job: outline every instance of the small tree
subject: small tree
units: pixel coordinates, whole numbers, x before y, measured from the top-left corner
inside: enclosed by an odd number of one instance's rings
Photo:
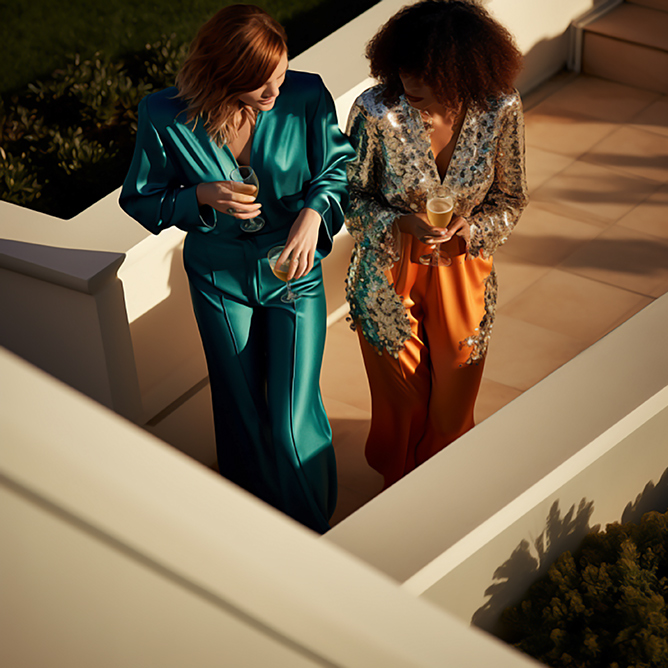
[[[555,668],[665,668],[668,663],[668,514],[651,512],[643,516],[640,523],[609,524],[605,531],[588,534],[576,555],[566,552],[561,555],[543,578],[534,584],[523,601],[505,611],[502,617],[505,640],[542,662]]]

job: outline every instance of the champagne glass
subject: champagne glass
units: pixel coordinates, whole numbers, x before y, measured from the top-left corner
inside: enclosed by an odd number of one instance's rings
[[[451,190],[444,186],[438,186],[433,188],[428,192],[427,207],[427,217],[431,226],[442,228],[447,228],[453,216],[455,198]],[[450,266],[452,263],[452,259],[446,252],[441,250],[439,245],[434,245],[431,253],[421,256],[419,260],[421,264],[432,266]]]
[[[259,181],[257,176],[251,166],[240,166],[232,171],[230,177],[232,181],[245,183],[254,186],[256,190],[254,194],[256,198],[259,192]],[[242,220],[240,224],[241,229],[245,232],[256,232],[260,230],[264,227],[265,223],[264,219],[259,215],[253,218]]]
[[[271,248],[267,255],[268,261],[275,276],[281,280],[286,282],[286,293],[281,296],[281,301],[285,303],[290,303],[299,298],[299,295],[293,292],[291,288],[290,282],[287,277],[290,267],[290,263],[289,259],[281,264],[277,266],[277,260],[284,250],[285,246],[282,245]]]

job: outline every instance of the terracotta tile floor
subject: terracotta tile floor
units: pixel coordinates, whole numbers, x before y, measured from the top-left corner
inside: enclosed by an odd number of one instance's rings
[[[500,286],[498,315],[475,415],[478,423],[494,413],[668,290],[668,96],[584,75],[576,77],[562,75],[525,98],[528,179],[532,201],[510,240],[495,257]],[[363,452],[370,414],[370,397],[356,337],[344,319],[329,328],[322,379],[323,398],[332,423],[339,470],[339,503],[332,523],[336,524],[380,492],[382,480],[366,463]]]

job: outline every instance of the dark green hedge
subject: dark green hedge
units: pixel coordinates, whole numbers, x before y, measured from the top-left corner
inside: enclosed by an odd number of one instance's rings
[[[0,179],[2,199],[63,218],[75,215],[119,186],[127,169],[134,145],[138,103],[144,95],[172,84],[176,71],[186,52],[187,45],[176,45],[172,39],[163,38],[140,53],[114,63],[97,53],[90,61],[74,57],[49,79],[29,85],[25,92],[0,100]]]
[[[137,106],[143,95],[173,85],[175,75],[185,55],[191,35],[185,36],[163,36],[140,51],[123,57],[105,55],[107,51],[95,53],[91,58],[71,57],[51,75],[16,92],[0,95],[0,199],[62,218],[72,217],[120,186],[129,165],[134,145]],[[298,54],[379,1],[378,0],[267,0],[259,3],[285,22],[291,58]],[[138,8],[149,11],[153,5],[138,3]],[[27,20],[35,6],[31,5],[25,11]],[[187,9],[182,3],[175,3],[181,12]],[[120,23],[132,25],[127,17]],[[26,26],[29,34],[35,25]]]
[[[525,600],[505,612],[502,618],[503,638],[523,651],[549,666],[564,668],[665,668],[668,663],[668,515],[650,511],[639,523],[609,524],[605,531],[589,534],[576,554],[566,552],[560,556],[545,577],[532,586]]]

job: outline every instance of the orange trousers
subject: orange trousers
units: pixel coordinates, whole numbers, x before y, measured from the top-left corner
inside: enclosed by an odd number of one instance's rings
[[[460,350],[460,341],[478,334],[477,329],[484,315],[485,280],[492,270],[492,259],[465,258],[465,243],[456,237],[440,247],[454,258],[450,267],[430,267],[419,264],[418,257],[429,252],[429,248],[408,234],[402,234],[402,257],[386,274],[406,307],[413,334],[396,359],[385,351],[381,354],[364,339],[361,328],[357,328],[372,397],[372,419],[365,452],[369,465],[385,477],[385,489],[418,466],[474,426],[473,411],[483,372],[483,363],[466,365],[471,350],[466,345]]]

